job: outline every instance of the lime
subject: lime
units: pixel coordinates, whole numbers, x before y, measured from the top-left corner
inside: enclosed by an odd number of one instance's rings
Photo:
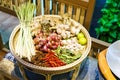
[[[81,37],[79,40],[79,42],[81,45],[85,45],[87,42],[86,38],[85,37]]]
[[[79,39],[85,36],[84,35],[82,32],[81,32],[77,34],[77,38]]]

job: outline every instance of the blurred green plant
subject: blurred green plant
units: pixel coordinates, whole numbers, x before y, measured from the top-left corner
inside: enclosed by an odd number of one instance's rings
[[[109,43],[112,43],[116,41],[116,40],[120,40],[120,1],[118,0],[106,0],[106,2],[105,6],[101,9],[102,15],[102,16],[98,21],[99,26],[95,28],[96,33],[98,38],[101,40],[105,41]]]

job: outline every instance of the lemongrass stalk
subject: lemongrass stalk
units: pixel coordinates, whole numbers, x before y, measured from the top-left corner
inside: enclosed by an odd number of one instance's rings
[[[31,58],[34,54],[35,56],[35,48],[31,33],[31,28],[30,24],[32,20],[34,12],[35,7],[36,6],[29,2],[24,4],[23,4],[20,6],[19,7],[15,7],[15,10],[18,17],[20,21],[20,30],[17,41],[15,49],[16,53],[16,54],[20,56],[20,58],[24,58],[22,57],[28,58],[29,61],[31,61]]]

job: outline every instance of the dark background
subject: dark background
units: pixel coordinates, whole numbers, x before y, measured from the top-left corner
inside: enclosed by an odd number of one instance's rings
[[[92,37],[96,37],[95,27],[98,27],[98,23],[97,22],[102,15],[100,10],[104,7],[106,0],[96,0],[96,3],[93,15],[91,24],[90,29],[90,31],[89,32]]]

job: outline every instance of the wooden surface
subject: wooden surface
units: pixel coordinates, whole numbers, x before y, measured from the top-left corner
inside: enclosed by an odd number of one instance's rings
[[[90,50],[89,56],[90,56],[97,58],[99,53],[99,52],[109,47],[111,44],[98,39],[93,37],[91,37],[92,43],[91,52]]]
[[[0,33],[0,51],[3,47],[3,43],[2,38]]]
[[[94,11],[95,1],[97,0],[43,0],[45,1],[37,0],[31,0],[32,4],[33,3],[33,1],[36,6],[36,10],[35,14],[36,13],[35,15],[41,15],[42,13],[45,14],[50,14],[51,12],[55,14],[59,14],[61,15],[65,13],[69,13],[71,17],[72,18],[84,25],[85,28],[89,31],[90,26],[93,12]],[[26,2],[26,0],[14,0],[16,1],[12,0],[3,0],[2,4],[0,4],[0,10],[6,12],[15,16],[17,15],[15,14],[13,6],[17,6],[23,3],[24,2]],[[49,3],[52,2],[52,4]],[[52,8],[50,7],[51,5],[52,7]],[[27,0],[28,1],[30,0]],[[45,6],[42,6],[43,5]],[[41,9],[42,8],[44,9]]]
[[[39,14],[40,16],[41,12],[41,0],[0,0],[0,11],[1,11],[5,12],[14,16],[16,16],[16,14],[14,10],[14,6],[18,6],[25,2],[30,1],[32,2],[30,3],[34,3],[36,6],[36,11],[35,14],[36,12],[35,16],[37,14],[38,15]],[[1,4],[1,2],[2,2],[2,3]],[[43,4],[43,3],[42,2],[42,4]]]
[[[2,60],[6,53],[7,52],[5,52],[1,50],[0,51],[0,62]]]
[[[107,49],[104,49],[104,50],[100,52],[98,58],[98,62],[100,70],[105,78],[107,79],[105,80],[116,80],[116,79],[113,75],[110,69],[106,59]]]
[[[69,13],[70,17],[81,23],[85,28],[89,31],[90,26],[93,13],[94,9],[95,3],[96,0],[52,0],[53,5],[52,3],[52,9],[50,9],[50,0],[45,0],[45,9],[44,7],[45,14],[51,14],[52,11],[52,14],[56,14],[63,15],[65,13]]]

